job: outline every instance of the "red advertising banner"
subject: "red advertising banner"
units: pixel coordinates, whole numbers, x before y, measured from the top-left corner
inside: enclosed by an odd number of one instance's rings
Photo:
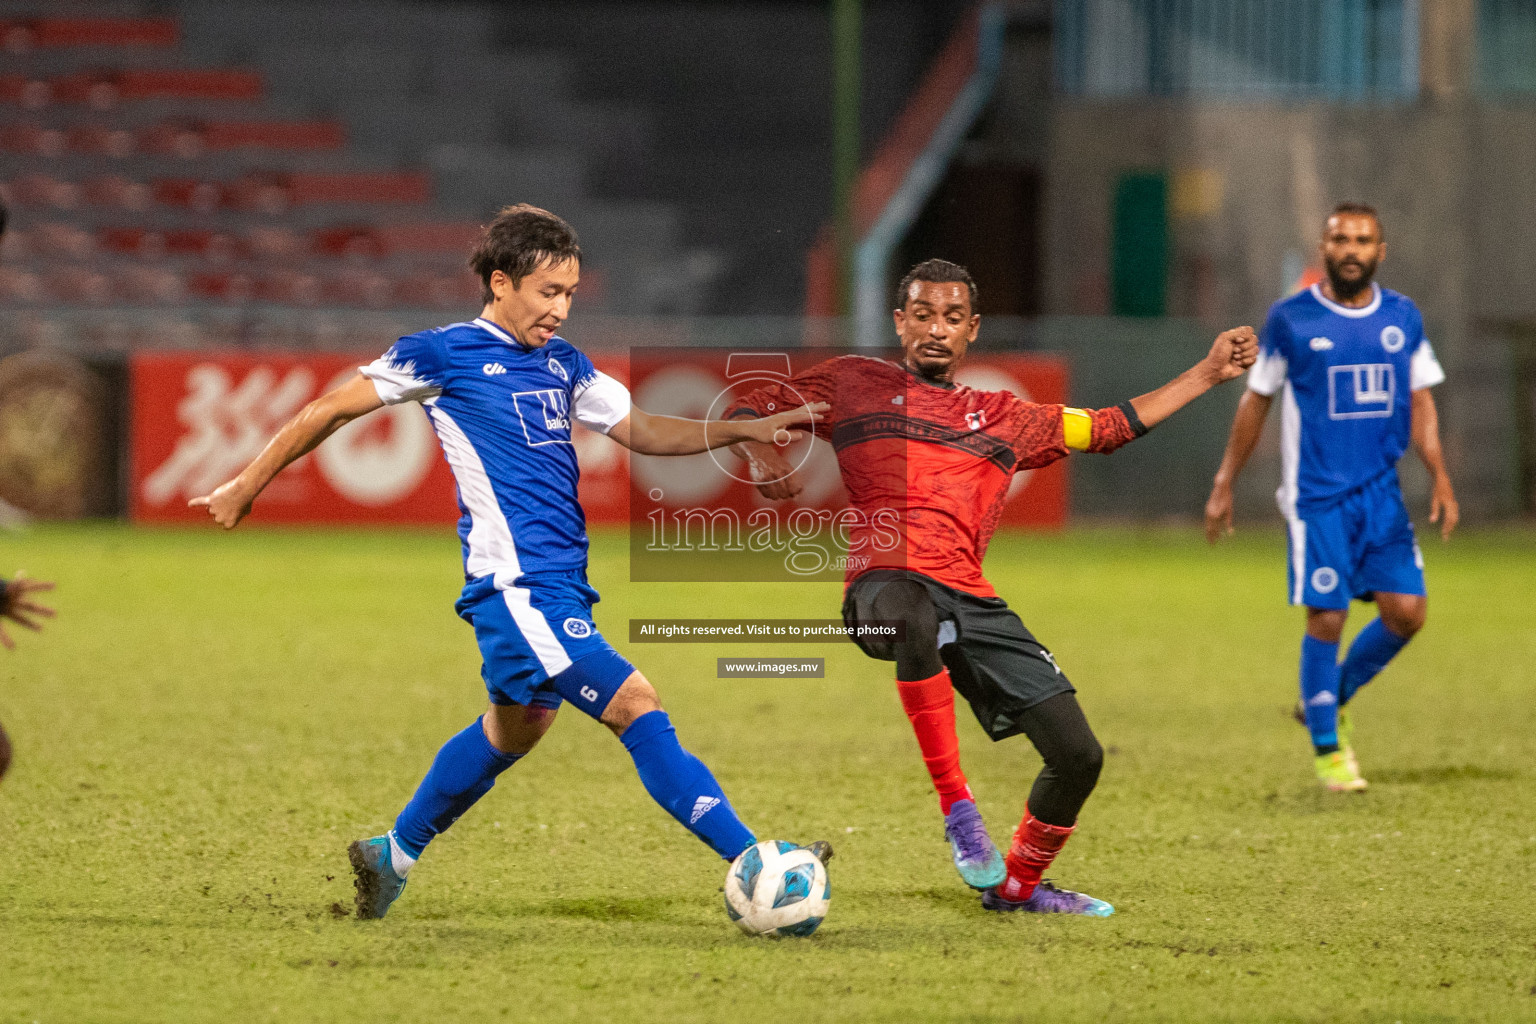
[[[241,471],[283,424],[311,400],[344,381],[371,358],[336,354],[175,353],[136,353],[130,361],[130,517],[139,522],[193,523],[207,514],[186,508],[189,498],[204,494]],[[257,501],[252,521],[276,523],[452,523],[457,515],[451,474],[422,408],[413,403],[386,408],[348,425],[278,476]]]
[[[130,364],[130,516],[138,522],[191,523],[203,516],[185,504],[239,473],[285,421],[312,399],[341,383],[375,354],[135,353]],[[413,403],[385,408],[347,426],[279,475],[258,500],[252,521],[292,524],[451,524],[457,516],[452,477],[423,411]],[[581,499],[590,523],[628,523],[633,509],[708,504],[747,511],[770,503],[720,467],[729,456],[635,457],[605,437],[577,428],[572,436],[582,468]],[[698,417],[709,414],[708,402],[731,386],[722,360],[706,350],[691,360],[593,355],[597,368],[629,385],[638,406],[652,412]],[[1062,360],[1029,356],[1002,356],[969,361],[958,380],[982,390],[1008,390],[1031,401],[1064,402],[1068,374]],[[1065,462],[1016,476],[1002,522],[1053,528],[1065,523],[1067,503]],[[846,501],[832,458],[812,459],[798,507],[836,509]]]

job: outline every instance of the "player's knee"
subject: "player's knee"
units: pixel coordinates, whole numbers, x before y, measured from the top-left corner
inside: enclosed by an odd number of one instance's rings
[[[493,704],[482,718],[482,724],[487,740],[499,751],[505,754],[528,754],[552,725],[558,709],[537,704],[521,705],[499,705]]]
[[[1096,785],[1102,770],[1104,759],[1104,750],[1095,736],[1089,735],[1073,745],[1068,752],[1066,770],[1062,773],[1070,778],[1074,786],[1085,795],[1093,790]]]
[[[878,619],[900,621],[904,627],[904,638],[894,645],[899,651],[903,648],[937,648],[938,620],[937,613],[925,587],[911,580],[900,580],[889,584],[883,589],[872,610]]]
[[[1346,611],[1340,610],[1308,608],[1306,633],[1315,639],[1325,643],[1340,643],[1347,615]]]
[[[635,671],[620,687],[609,702],[600,719],[616,735],[620,735],[638,718],[653,711],[662,710],[657,691],[639,671]]]
[[[1385,627],[1402,639],[1410,639],[1423,628],[1427,619],[1427,602],[1422,599],[1404,606],[1392,608],[1381,608],[1381,614]]]

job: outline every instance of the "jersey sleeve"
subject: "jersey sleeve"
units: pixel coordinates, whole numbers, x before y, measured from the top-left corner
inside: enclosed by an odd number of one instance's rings
[[[1144,433],[1146,428],[1139,428],[1139,419],[1133,424],[1134,409],[1128,414],[1129,403],[1110,408],[1089,410],[1060,405],[1027,403],[1021,400],[1018,409],[1020,428],[1013,443],[1017,470],[1041,468],[1065,457],[1075,450],[1106,454],[1115,450]]]
[[[1415,309],[1416,342],[1410,362],[1410,390],[1415,391],[1433,387],[1445,381],[1446,375],[1436,356],[1429,340],[1425,335],[1422,318]]]
[[[1247,385],[1249,390],[1264,396],[1271,396],[1280,390],[1288,376],[1289,346],[1289,328],[1277,307],[1272,307],[1260,335],[1260,349],[1254,365],[1249,370]]]
[[[447,362],[446,346],[441,331],[427,331],[401,338],[379,358],[358,369],[361,374],[372,381],[381,401],[390,405],[413,401],[425,401],[441,394],[445,386]]]
[[[630,415],[632,404],[629,390],[616,379],[596,369],[586,355],[577,351],[577,373],[572,389],[572,408],[575,419],[588,429],[605,434]]]
[[[727,409],[724,418],[760,417],[797,408],[805,404],[824,402],[833,406],[829,412],[818,416],[813,428],[816,436],[824,440],[831,441],[831,422],[836,413],[837,374],[834,359],[813,366],[782,382],[763,385],[737,398]]]

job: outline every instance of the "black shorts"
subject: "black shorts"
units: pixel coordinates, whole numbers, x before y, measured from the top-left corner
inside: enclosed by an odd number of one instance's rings
[[[860,576],[848,587],[842,607],[843,621],[851,627],[861,621],[874,620],[870,607],[882,587],[896,580],[910,580],[925,586],[939,620],[938,644],[940,657],[949,671],[954,688],[967,700],[984,730],[995,741],[1023,732],[1020,713],[1051,697],[1076,691],[1051,655],[1000,597],[978,597],[946,586],[922,574],[905,570],[875,569]],[[854,640],[869,657],[894,662],[895,654],[891,642]]]

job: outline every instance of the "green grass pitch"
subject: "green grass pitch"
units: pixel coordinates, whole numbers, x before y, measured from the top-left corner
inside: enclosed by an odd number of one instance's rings
[[[441,743],[479,714],[484,699],[471,632],[450,611],[460,582],[452,532],[147,531],[81,526],[0,539],[0,568],[59,580],[57,622],[0,658],[0,717],[16,742],[16,765],[0,787],[0,1022],[235,1021],[1204,1020],[1383,1021],[1536,1019],[1536,534],[1470,531],[1446,547],[1427,540],[1432,609],[1426,631],[1356,703],[1357,747],[1372,789],[1364,796],[1329,796],[1313,784],[1305,735],[1289,718],[1301,617],[1283,604],[1283,537],[1277,530],[1248,531],[1211,550],[1191,530],[1000,536],[987,561],[991,578],[1072,676],[1108,755],[1102,780],[1053,876],[1117,905],[1110,920],[988,916],[949,866],[936,805],[885,666],[849,646],[627,645],[630,616],[834,616],[836,585],[629,585],[623,537],[597,537],[591,576],[605,595],[597,622],[656,683],[685,743],[707,760],[760,836],[835,841],[832,913],[812,940],[745,939],[721,909],[722,864],[649,801],[613,736],[569,708],[545,742],[428,852],[387,921],[354,922],[345,843],[386,829]],[[1007,841],[1039,761],[1023,738],[992,746],[962,706],[962,754],[995,838]],[[827,680],[718,681],[714,658],[730,654],[826,654]]]

